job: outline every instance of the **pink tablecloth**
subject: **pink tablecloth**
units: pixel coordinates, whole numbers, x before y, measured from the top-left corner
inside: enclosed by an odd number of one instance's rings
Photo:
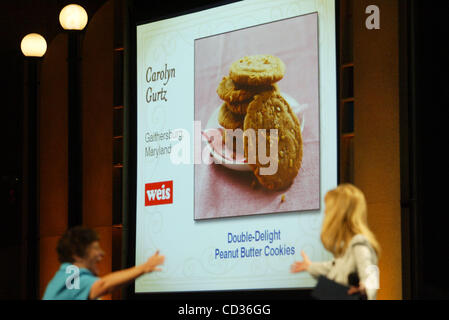
[[[223,34],[195,40],[195,120],[201,120],[203,130],[212,114],[223,103],[216,93],[216,89],[223,76],[228,75],[231,63],[244,56],[256,54],[272,54],[282,59],[287,67],[284,78],[278,82],[279,90],[294,98],[299,104],[307,106],[304,112],[303,151],[303,161],[301,169],[292,186],[288,189],[278,192],[269,191],[261,187],[252,188],[251,183],[255,179],[252,172],[240,172],[231,170],[220,165],[195,164],[195,219],[201,219],[319,209],[320,202],[320,175],[319,130],[318,51],[317,14],[311,14]],[[281,201],[282,195],[285,195],[285,201]]]

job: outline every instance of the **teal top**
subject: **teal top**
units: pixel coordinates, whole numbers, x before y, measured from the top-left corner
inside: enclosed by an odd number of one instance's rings
[[[100,279],[92,273],[89,269],[83,268],[79,268],[72,264],[68,263],[63,263],[52,279],[48,284],[42,299],[45,300],[88,300],[90,290],[94,282]]]

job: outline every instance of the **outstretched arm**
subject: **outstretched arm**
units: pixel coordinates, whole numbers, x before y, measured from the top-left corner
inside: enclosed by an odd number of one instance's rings
[[[301,251],[301,256],[302,256],[304,260],[302,261],[297,261],[293,263],[291,267],[291,271],[292,273],[296,273],[300,272],[307,271],[312,262],[310,260],[306,254],[303,252],[305,251]]]
[[[320,276],[321,275],[327,275],[332,265],[332,261],[320,262],[312,262],[304,252],[305,251],[301,251],[301,254],[304,260],[302,261],[297,261],[292,264],[291,268],[291,272],[294,273],[306,271],[311,275],[316,278]]]
[[[117,289],[125,285],[144,274],[149,272],[158,271],[162,270],[156,266],[162,265],[165,259],[164,255],[159,255],[159,250],[154,255],[149,258],[146,262],[140,265],[126,269],[110,273],[96,281],[92,286],[89,293],[89,299],[96,299]]]

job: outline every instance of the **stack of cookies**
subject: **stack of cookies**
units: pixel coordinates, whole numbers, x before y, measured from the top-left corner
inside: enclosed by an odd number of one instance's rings
[[[217,89],[218,96],[224,101],[219,112],[218,123],[226,129],[241,129],[245,131],[249,129],[257,130],[264,129],[267,134],[267,146],[270,141],[269,133],[271,129],[278,129],[277,141],[278,145],[278,167],[276,173],[269,175],[260,174],[260,167],[269,167],[269,164],[263,165],[256,159],[256,163],[250,165],[259,183],[266,188],[272,190],[280,190],[289,187],[298,173],[301,166],[302,156],[302,141],[299,120],[279,91],[276,83],[283,78],[285,71],[285,65],[279,58],[271,55],[255,55],[243,57],[231,64],[229,75],[223,78]],[[245,157],[249,146],[257,146],[257,137],[255,141],[244,141]],[[268,153],[270,148],[266,147]]]

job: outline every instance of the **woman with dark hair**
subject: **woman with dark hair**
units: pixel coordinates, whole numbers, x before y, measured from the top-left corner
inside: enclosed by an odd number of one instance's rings
[[[78,300],[97,299],[120,288],[144,274],[155,271],[160,271],[159,265],[163,264],[165,257],[159,254],[159,250],[144,263],[140,265],[119,271],[113,272],[102,277],[98,277],[98,271],[97,264],[104,256],[104,252],[100,247],[98,234],[94,230],[79,226],[68,230],[61,238],[58,243],[57,248],[58,258],[61,264],[61,266],[47,286],[43,298],[45,300]]]

